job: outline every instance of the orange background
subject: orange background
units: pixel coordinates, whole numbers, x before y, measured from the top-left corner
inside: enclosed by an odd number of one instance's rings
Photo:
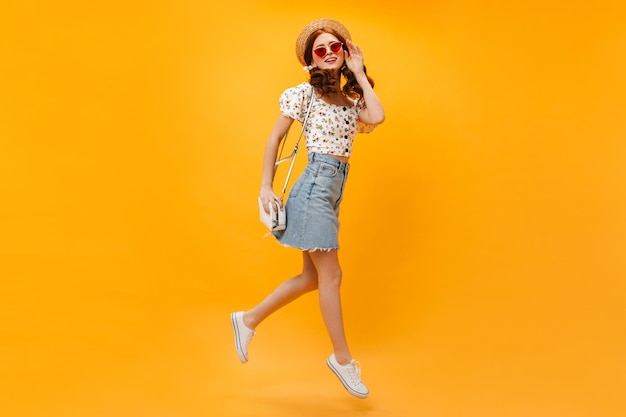
[[[605,417],[626,415],[625,292],[626,184],[626,15],[619,1],[574,2],[538,1],[508,3],[482,0],[407,3],[399,0],[328,4],[234,1],[217,6],[205,1],[4,2],[0,14],[2,54],[0,108],[0,413],[4,416],[80,417],[121,416],[368,416],[505,417]],[[321,16],[343,20],[361,47],[388,118],[374,133],[357,137],[342,215],[341,257],[345,275],[343,293],[348,338],[373,395],[364,402],[350,397],[323,364],[330,350],[314,295],[306,296],[264,322],[251,346],[251,362],[243,367],[235,357],[228,313],[250,307],[299,267],[300,255],[264,238],[256,206],[264,142],[278,114],[278,97],[281,91],[306,79],[294,55],[295,36],[306,23]]]

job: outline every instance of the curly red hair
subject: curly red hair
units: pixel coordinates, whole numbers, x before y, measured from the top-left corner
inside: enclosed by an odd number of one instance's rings
[[[322,96],[339,92],[335,89],[336,81],[336,77],[331,70],[314,68],[309,71],[310,75],[310,84],[314,87],[315,91]],[[344,64],[340,70],[340,77],[343,76],[344,80],[338,80],[343,82],[342,91],[346,96],[354,98],[361,98],[363,92],[356,79],[352,71]],[[324,33],[329,33],[336,37],[341,42],[345,44],[346,40],[338,33],[331,29],[319,29],[311,34],[307,40],[304,54],[304,58],[307,65],[311,65],[313,60],[312,53],[314,41],[320,35]],[[366,67],[364,65],[364,71],[370,85],[374,88],[374,80],[367,75]]]

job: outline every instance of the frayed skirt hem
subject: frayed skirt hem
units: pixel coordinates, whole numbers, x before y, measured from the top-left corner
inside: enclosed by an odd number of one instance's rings
[[[313,248],[305,248],[292,246],[281,242],[277,240],[277,243],[284,247],[297,249],[303,251],[315,252],[316,251],[323,251],[328,252],[334,250],[339,250],[340,248],[339,247],[321,248],[317,247]]]

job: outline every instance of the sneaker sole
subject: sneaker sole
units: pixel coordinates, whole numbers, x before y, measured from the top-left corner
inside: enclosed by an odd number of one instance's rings
[[[356,397],[363,399],[367,398],[369,396],[369,392],[365,394],[361,393],[358,392],[354,390],[345,382],[340,374],[334,367],[330,361],[330,359],[329,358],[326,362],[328,366],[331,370],[338,378],[344,387],[348,392]]]
[[[235,313],[231,313],[231,322],[233,329],[235,340],[235,345],[238,357],[242,363],[247,363],[248,359],[241,347],[240,338],[240,333],[236,318]]]

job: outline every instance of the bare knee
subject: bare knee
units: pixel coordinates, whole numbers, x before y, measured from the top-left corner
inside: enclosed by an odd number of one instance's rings
[[[337,267],[338,268],[329,269],[322,271],[319,275],[318,281],[319,285],[338,287],[340,287],[342,280],[342,272],[341,268]]]

